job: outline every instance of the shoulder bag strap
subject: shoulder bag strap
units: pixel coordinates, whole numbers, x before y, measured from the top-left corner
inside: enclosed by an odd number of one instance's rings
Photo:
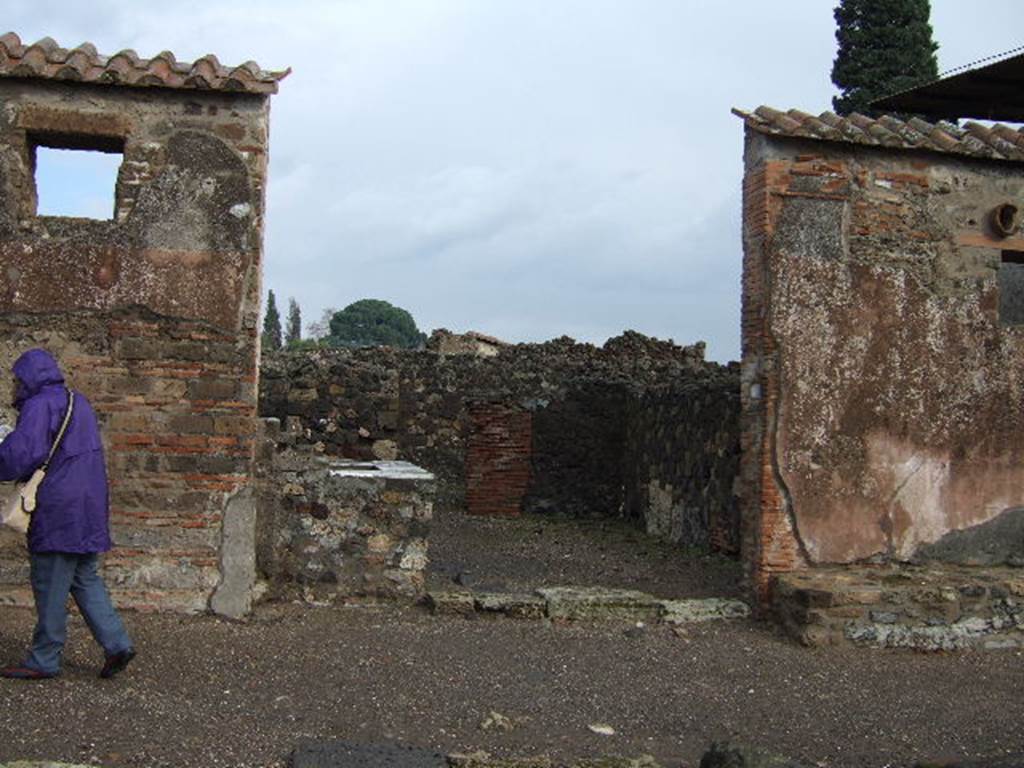
[[[45,471],[57,450],[62,440],[69,425],[73,413],[74,401],[74,393],[68,387],[68,405],[59,431],[50,450],[49,454],[41,469]]]

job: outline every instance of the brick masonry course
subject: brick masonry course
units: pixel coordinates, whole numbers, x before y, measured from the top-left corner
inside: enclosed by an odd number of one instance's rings
[[[0,71],[0,228],[0,367],[7,369],[26,348],[43,346],[56,355],[71,385],[93,401],[101,421],[111,485],[111,522],[115,548],[106,559],[105,572],[117,603],[141,609],[206,610],[216,592],[220,611],[236,616],[248,609],[253,578],[251,485],[255,441],[259,303],[269,113],[266,94],[277,88],[273,78],[260,93],[189,89],[123,87],[106,77],[98,84],[27,76],[11,59]],[[39,215],[34,161],[39,147],[116,152],[123,156],[106,220]],[[0,603],[31,603],[24,577],[22,543],[16,536],[0,533]],[[12,36],[5,36],[6,55],[58,68],[60,59],[102,61],[91,47],[67,53],[48,40],[23,49]],[[10,403],[8,379],[2,379],[0,400]],[[6,405],[0,411],[3,422],[13,423],[14,415]]]

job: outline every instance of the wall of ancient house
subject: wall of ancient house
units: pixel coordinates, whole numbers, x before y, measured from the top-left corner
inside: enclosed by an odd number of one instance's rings
[[[414,599],[423,596],[435,483],[432,474],[405,462],[387,461],[358,462],[323,456],[302,440],[302,429],[293,421],[287,430],[275,419],[266,419],[257,454],[256,473],[257,518],[256,546],[260,592],[270,599],[300,599],[316,603],[356,597]]]
[[[628,409],[625,446],[626,466],[625,503],[627,515],[644,521],[647,531],[661,539],[730,554],[738,554],[740,543],[739,483],[740,399],[738,365],[712,371],[702,377],[653,388],[630,399]]]
[[[692,440],[734,458],[738,448],[723,444],[739,437],[733,425],[738,417],[738,371],[703,361],[702,347],[682,347],[629,333],[600,348],[563,339],[541,344],[507,346],[497,356],[447,355],[434,350],[404,351],[389,349],[334,350],[266,355],[261,366],[260,412],[302,432],[304,442],[326,455],[360,459],[399,458],[426,468],[437,476],[437,505],[489,514],[515,514],[522,510],[577,515],[634,516],[643,522],[650,483],[656,479],[679,500],[685,497],[701,507],[700,519],[730,520],[731,512],[716,517],[709,509],[721,499],[731,500],[733,478],[726,477],[728,460],[707,462]],[[667,425],[655,436],[642,435],[640,425],[630,430],[630,420],[695,417],[703,407],[705,416],[722,421]],[[665,389],[666,385],[714,380],[692,404],[673,403],[673,397],[685,397],[684,387]],[[695,545],[736,540],[737,536],[702,532],[689,542]],[[685,526],[661,523],[651,529],[680,542]],[[657,405],[633,406],[644,393],[658,389],[663,393]],[[674,503],[663,515],[682,514],[687,504]]]
[[[129,88],[32,79],[0,78],[0,302],[0,366],[8,369],[18,354],[35,345],[47,348],[57,356],[71,383],[93,402],[101,419],[110,475],[114,550],[106,560],[106,573],[119,603],[136,607],[203,610],[213,601],[216,609],[235,614],[246,607],[252,574],[251,542],[235,537],[251,528],[255,516],[250,485],[255,429],[261,246],[268,121],[266,98],[242,93]],[[110,220],[38,216],[34,170],[36,145],[123,151],[116,187],[110,190]],[[13,534],[0,534],[0,600],[27,603],[19,539]],[[0,401],[7,404],[9,381],[3,379]],[[2,419],[13,423],[14,414],[5,409]]]
[[[1014,163],[965,159],[952,155],[767,137],[748,131],[744,193],[743,360],[743,503],[745,559],[763,598],[768,593],[771,574],[817,564],[938,558],[968,564],[1006,562],[1024,555],[1020,536],[1007,548],[1002,534],[1024,528],[1024,451],[1021,373],[1024,369],[1024,319],[1016,309],[1021,303],[1021,235],[998,236],[989,215],[998,204],[1023,200],[1024,172]]]

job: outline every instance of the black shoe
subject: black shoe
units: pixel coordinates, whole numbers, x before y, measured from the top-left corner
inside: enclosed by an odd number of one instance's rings
[[[0,677],[12,679],[29,680],[36,680],[55,678],[59,673],[49,673],[36,669],[21,665],[10,666],[0,669]]]
[[[123,651],[107,656],[105,663],[99,675],[100,678],[108,679],[116,675],[125,669],[131,660],[135,657],[136,653],[132,647]]]

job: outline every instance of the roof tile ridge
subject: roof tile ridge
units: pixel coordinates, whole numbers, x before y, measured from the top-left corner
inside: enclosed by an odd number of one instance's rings
[[[909,121],[905,121],[893,115],[885,114],[879,117],[877,122],[900,138],[907,146],[919,146],[926,143],[927,139],[927,134],[917,130]]]
[[[200,77],[211,86],[220,75],[216,58],[208,55],[200,58],[191,63],[189,70],[190,77]]]
[[[1024,128],[1016,129],[1002,123],[998,123],[992,127],[992,131],[1002,139],[1016,146],[1017,150],[1024,150]]]
[[[924,140],[921,145],[922,147],[945,152],[957,151],[959,146],[959,138],[946,133],[938,124],[931,123],[916,115],[911,117],[905,122],[923,136]]]
[[[849,141],[857,143],[874,143],[870,136],[867,136],[857,125],[846,118],[834,112],[826,110],[822,112],[819,118],[836,132],[839,137],[837,140],[844,141]]]
[[[982,125],[974,121],[967,121],[964,128],[971,134],[987,145],[1001,156],[1006,157],[1012,157],[1016,156],[1018,152],[1018,148],[1015,142],[1009,141],[1002,137],[993,129]]]
[[[24,49],[22,42],[17,34],[13,32],[8,32],[0,36],[0,44],[4,49],[7,55],[12,58],[19,58],[23,55]]]
[[[66,51],[51,37],[47,36],[38,40],[28,47],[26,51],[26,55],[32,50],[37,49],[43,52],[47,62],[54,63],[63,63],[66,57]]]
[[[963,139],[965,135],[964,131],[958,124],[945,120],[940,120],[935,125],[951,136],[959,139]]]
[[[964,153],[976,156],[989,158],[994,157],[998,157],[998,154],[992,146],[976,134],[968,131],[960,141],[959,145]]]
[[[758,116],[762,117],[769,126],[777,131],[791,134],[799,132],[801,126],[800,122],[791,117],[786,113],[764,105],[757,107],[755,111]]]
[[[165,50],[149,59],[141,58],[133,49],[124,49],[110,56],[100,55],[92,43],[86,42],[72,49],[64,49],[51,37],[45,37],[27,46],[14,31],[0,35],[0,76],[33,77],[123,85],[203,88],[266,95],[277,92],[277,83],[291,73],[291,68],[278,71],[264,71],[254,59],[232,67],[224,67],[214,54],[208,54],[193,62],[178,61],[172,51]]]
[[[162,86],[167,84],[164,78],[158,74],[146,69],[139,73],[139,74],[131,83],[137,86]]]
[[[110,56],[106,64],[109,68],[117,60],[124,60],[130,68],[134,69],[143,67],[143,61],[134,49],[123,49]]]
[[[101,58],[94,44],[88,41],[85,41],[71,50],[70,54],[81,53],[89,57],[94,62],[99,62]]]
[[[246,72],[255,80],[261,79],[262,71],[258,63],[252,60],[248,60],[233,68],[230,73],[232,76],[236,73]]]
[[[765,121],[769,123],[773,123],[775,119],[783,114],[782,112],[766,105],[760,105],[754,110],[753,114]]]
[[[157,78],[160,82],[150,84],[170,84],[175,78],[175,59],[174,54],[169,51],[163,51],[158,54],[144,63],[145,72],[140,79],[146,79],[150,76]]]
[[[904,147],[905,143],[902,137],[896,132],[888,127],[880,119],[853,112],[847,118],[867,135],[873,143],[889,147]]]
[[[21,76],[41,76],[46,74],[48,63],[46,49],[35,44],[25,49],[17,64],[12,71],[13,74]]]
[[[796,109],[791,109],[787,114],[794,119],[800,122],[804,133],[809,133],[827,139],[835,139],[842,136],[837,130],[819,117],[813,115]]]
[[[856,112],[854,112],[841,118],[844,122],[844,129],[851,138],[860,143],[872,145],[884,144],[874,130],[876,125],[873,119]],[[882,131],[888,133],[883,127]]]

